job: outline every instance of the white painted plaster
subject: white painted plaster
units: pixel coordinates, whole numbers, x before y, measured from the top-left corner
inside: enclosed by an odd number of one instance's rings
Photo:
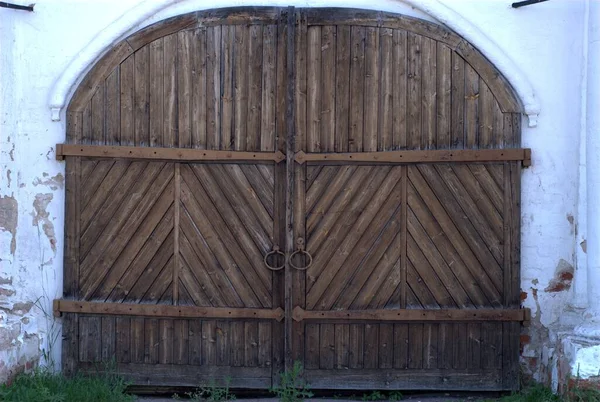
[[[536,127],[540,108],[529,80],[513,60],[475,25],[455,11],[452,7],[437,0],[423,0],[381,1],[366,3],[362,1],[323,0],[311,1],[295,0],[291,1],[279,0],[264,1],[260,2],[239,0],[235,1],[223,0],[213,2],[208,6],[203,0],[145,0],[126,12],[108,26],[80,51],[58,79],[51,92],[49,102],[52,120],[59,120],[60,110],[65,107],[70,96],[91,65],[105,53],[112,44],[145,25],[173,15],[209,8],[245,5],[276,5],[280,6],[291,5],[309,7],[336,6],[343,7],[356,7],[398,12],[428,19],[432,18],[454,30],[473,44],[484,53],[510,81],[521,100],[525,114],[529,117],[529,127]],[[409,9],[405,6],[411,7],[418,12]]]
[[[85,61],[95,60],[111,44],[141,27],[167,17],[208,6],[191,0],[177,2],[151,15],[142,16],[129,12],[135,7],[148,3],[137,0],[103,0],[94,2],[71,0],[37,0],[34,13],[0,9],[0,100],[0,196],[14,196],[19,204],[16,254],[10,252],[10,233],[0,230],[0,277],[10,277],[15,295],[0,297],[0,331],[17,323],[19,332],[12,349],[0,352],[0,361],[14,362],[32,353],[26,335],[35,334],[41,339],[41,347],[47,348],[49,328],[43,314],[34,308],[24,316],[29,321],[1,307],[34,300],[47,293],[48,300],[61,294],[64,215],[64,189],[39,183],[64,172],[64,164],[54,160],[54,144],[63,142],[65,134],[64,120],[53,123],[48,120],[48,99],[56,108],[65,105],[76,82],[89,67]],[[522,77],[535,95],[529,107],[540,111],[537,128],[523,127],[523,145],[533,149],[533,166],[524,170],[522,185],[522,289],[528,293],[524,305],[533,309],[536,331],[548,330],[555,335],[572,294],[568,292],[545,292],[561,259],[576,267],[580,240],[585,240],[575,232],[585,221],[585,193],[579,185],[583,169],[591,170],[580,157],[589,133],[597,133],[598,120],[586,119],[581,95],[585,93],[584,44],[585,1],[552,1],[514,10],[506,0],[453,0],[401,3],[390,0],[354,0],[350,3],[334,0],[284,2],[259,0],[252,5],[347,6],[402,12],[452,25],[457,15],[481,34],[478,41],[487,41],[499,49],[521,71],[513,73],[509,67],[500,68],[515,87]],[[34,224],[34,202],[39,194],[52,194],[52,199],[47,206],[48,220],[53,224],[57,243],[54,251],[39,223]],[[526,345],[525,355],[539,358],[542,353],[542,344]],[[209,6],[249,4],[247,0],[213,3]],[[440,4],[435,14],[429,17],[424,14],[432,4]],[[113,24],[120,18],[129,18],[130,26]],[[527,106],[528,95],[521,90],[519,96]],[[600,289],[598,279],[590,278],[591,286]],[[60,356],[60,342],[53,350],[56,357]],[[100,49],[88,49],[88,44],[101,44]],[[124,29],[106,33],[118,25]],[[586,121],[587,128],[582,131],[582,121]],[[532,108],[537,100],[539,109]],[[481,49],[489,57],[489,50]]]

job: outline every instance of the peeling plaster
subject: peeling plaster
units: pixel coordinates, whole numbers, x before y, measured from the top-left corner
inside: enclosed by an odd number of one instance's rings
[[[32,183],[35,186],[44,185],[49,186],[52,190],[63,189],[64,187],[65,180],[64,176],[60,173],[52,177],[48,178],[45,178],[49,176],[47,173],[44,173],[43,176],[46,180],[43,180],[38,177],[36,177]]]
[[[18,204],[17,200],[13,197],[6,196],[4,197],[0,197],[0,230],[10,232],[12,236],[10,247],[10,253],[14,256],[16,249],[16,237],[18,222]]]
[[[11,177],[11,173],[12,173],[10,169],[7,169],[6,173],[8,184],[8,185],[6,186],[10,188],[12,179]]]
[[[49,214],[46,209],[53,198],[53,194],[49,193],[44,194],[36,194],[35,199],[33,205],[35,212],[33,215],[33,225],[39,227],[40,221],[42,224],[42,229],[46,236],[49,240],[52,250],[56,253],[56,238],[53,224],[49,218]]]
[[[570,289],[573,278],[574,272],[574,268],[572,264],[561,258],[556,268],[554,278],[553,277],[545,290],[547,292],[559,292]]]

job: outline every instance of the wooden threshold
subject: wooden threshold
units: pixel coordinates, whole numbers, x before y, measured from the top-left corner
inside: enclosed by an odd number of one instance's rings
[[[57,299],[53,303],[53,307],[54,315],[58,317],[63,313],[77,313],[111,315],[119,315],[174,318],[205,318],[228,319],[273,319],[279,321],[283,320],[284,316],[283,308],[269,309],[239,308],[224,308],[208,307],[161,305],[110,303],[76,301]]]
[[[332,311],[307,311],[296,305],[293,311],[292,317],[295,321],[312,320],[361,321],[434,321],[438,322],[457,321],[464,321],[468,322],[477,321],[519,321],[526,322],[530,321],[530,309],[469,309],[461,310],[457,309],[431,310],[403,309],[405,310],[354,310]]]
[[[56,160],[63,160],[67,156],[76,156],[110,158],[141,159],[183,161],[189,162],[200,161],[269,161],[278,163],[284,160],[285,156],[281,151],[271,152],[261,152],[227,151],[175,148],[142,147],[120,146],[105,146],[89,145],[67,144],[56,144]]]
[[[523,166],[527,167],[531,165],[531,149],[526,148],[522,149],[500,149],[478,150],[421,150],[399,151],[371,152],[339,153],[307,153],[300,151],[295,154],[295,161],[300,164],[307,162],[315,162],[319,163],[330,162],[356,162],[379,163],[422,163],[445,162],[489,162],[522,161]]]

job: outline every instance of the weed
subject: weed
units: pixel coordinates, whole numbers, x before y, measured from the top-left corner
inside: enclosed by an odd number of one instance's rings
[[[363,394],[362,399],[362,401],[375,401],[384,400],[386,399],[384,395],[379,391],[373,391],[369,394]]]
[[[275,394],[283,402],[298,402],[313,396],[313,393],[309,391],[309,387],[305,380],[301,377],[303,370],[302,364],[298,361],[295,361],[291,370],[280,374],[281,382],[279,386],[271,388],[271,392]]]
[[[187,396],[193,401],[204,401],[213,402],[232,401],[236,399],[235,395],[230,392],[230,385],[231,379],[226,377],[224,387],[217,386],[215,382],[211,382],[208,386],[199,388],[195,391],[186,393]],[[176,393],[173,397],[173,399],[179,399],[179,397]]]
[[[388,396],[388,400],[392,402],[396,402],[402,400],[403,398],[403,394],[397,391],[391,391]]]
[[[4,401],[35,402],[125,402],[134,401],[134,397],[124,393],[127,383],[120,377],[114,374],[102,376],[86,376],[80,375],[70,378],[65,378],[59,373],[52,372],[50,368],[39,368],[31,373],[25,373],[18,375],[10,386],[5,384],[0,386],[0,400]]]

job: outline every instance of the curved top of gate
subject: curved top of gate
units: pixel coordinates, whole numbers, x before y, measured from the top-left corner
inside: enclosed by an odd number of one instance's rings
[[[522,105],[511,86],[494,65],[478,50],[462,37],[442,26],[416,18],[387,12],[347,9],[319,9],[300,9],[304,14],[309,25],[345,25],[370,27],[402,31],[425,39],[433,46],[443,50],[444,59],[433,60],[433,69],[437,68],[436,63],[451,63],[451,74],[465,74],[459,85],[444,83],[440,84],[438,79],[430,84],[444,96],[448,95],[454,99],[464,98],[463,125],[469,124],[469,113],[474,113],[475,123],[480,125],[484,132],[486,123],[495,134],[498,124],[501,132],[506,132],[508,115],[524,112]],[[133,61],[137,58],[146,57],[158,40],[171,38],[182,32],[192,32],[217,26],[236,25],[276,25],[286,9],[270,7],[241,7],[193,12],[163,20],[140,30],[118,43],[94,65],[76,89],[67,109],[67,117],[72,120],[72,113],[90,114],[89,120],[93,120],[94,96],[102,92],[103,116],[107,116],[110,102],[120,103],[120,108],[127,99],[119,99],[119,84],[124,71],[117,71],[125,68],[127,74],[134,76],[138,67]],[[504,145],[514,146],[520,144],[520,133],[516,133],[510,141],[500,138],[489,145],[496,147]],[[513,116],[508,116],[509,124],[519,124]],[[424,50],[417,46],[416,53],[422,55]],[[140,64],[141,68],[149,69],[148,65]],[[149,84],[145,91],[153,91]],[[483,115],[485,110],[489,111],[488,115]],[[141,107],[149,108],[147,103]],[[454,111],[447,110],[448,115]],[[424,94],[423,102],[427,101]],[[170,44],[165,42],[165,48]]]

